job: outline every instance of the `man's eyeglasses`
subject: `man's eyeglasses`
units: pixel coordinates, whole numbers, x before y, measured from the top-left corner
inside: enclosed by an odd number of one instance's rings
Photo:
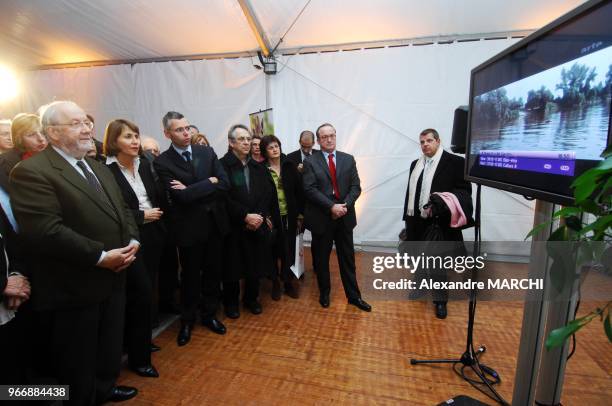
[[[189,132],[191,128],[191,126],[188,126],[184,127],[180,127],[172,130],[173,132],[177,134],[184,133],[185,131]]]
[[[328,139],[334,139],[336,136],[336,134],[331,134],[329,135],[321,136],[320,135],[319,140],[324,141]]]
[[[77,121],[70,123],[64,123],[54,124],[51,126],[66,126],[70,127],[70,129],[74,130],[78,130],[84,127],[88,130],[91,131],[94,127],[94,123],[88,120],[83,120],[85,121]]]
[[[251,142],[252,138],[250,137],[237,137],[236,140],[237,142],[242,143],[247,142]]]

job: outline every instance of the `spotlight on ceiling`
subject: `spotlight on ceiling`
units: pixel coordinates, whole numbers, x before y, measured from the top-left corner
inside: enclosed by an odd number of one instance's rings
[[[15,98],[18,94],[19,87],[17,78],[15,74],[12,70],[7,67],[0,65],[0,102],[7,102]]]
[[[277,64],[273,55],[266,57],[263,56],[259,50],[258,52],[258,57],[263,67],[263,70],[265,74],[272,75],[277,73]]]
[[[277,72],[277,65],[276,61],[272,60],[265,62],[263,67],[264,73],[269,75],[276,74]]]

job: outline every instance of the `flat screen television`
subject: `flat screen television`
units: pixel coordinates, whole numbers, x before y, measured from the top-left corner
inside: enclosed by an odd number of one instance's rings
[[[577,176],[598,164],[601,154],[611,141],[612,45],[612,0],[591,0],[515,44],[472,70],[471,75],[465,175],[468,180],[488,186],[560,204],[571,204],[574,200],[570,185]]]

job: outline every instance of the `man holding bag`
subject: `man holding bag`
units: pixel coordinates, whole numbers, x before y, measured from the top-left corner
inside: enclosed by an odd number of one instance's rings
[[[406,192],[403,216],[406,228],[405,241],[430,241],[431,250],[436,250],[435,245],[441,247],[450,245],[447,241],[458,241],[461,245],[451,244],[458,247],[465,251],[460,227],[451,227],[451,214],[440,195],[453,196],[459,202],[465,217],[470,218],[472,213],[471,184],[463,177],[464,158],[447,152],[443,150],[438,132],[434,129],[425,129],[420,134],[419,139],[423,155],[411,163],[408,188]],[[444,319],[447,315],[446,305],[448,300],[448,294],[445,288],[433,291],[433,298],[435,306],[435,314],[437,318]],[[434,271],[431,274],[432,279],[438,282],[447,281],[447,275],[442,271]],[[417,276],[417,287],[424,275],[420,272]]]

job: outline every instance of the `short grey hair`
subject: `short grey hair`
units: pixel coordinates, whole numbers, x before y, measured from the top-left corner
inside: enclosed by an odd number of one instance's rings
[[[42,106],[38,110],[38,114],[43,132],[46,132],[46,128],[53,125],[57,124],[57,116],[60,108],[66,105],[72,105],[80,108],[75,102],[71,101],[54,101]]]
[[[170,111],[166,113],[162,119],[162,123],[164,130],[169,130],[171,126],[170,125],[170,120],[175,120],[173,119],[179,120],[184,118],[184,115],[178,112],[174,111]]]
[[[242,124],[235,124],[231,126],[228,132],[228,139],[234,140],[236,139],[235,135],[235,131],[238,129],[241,129],[246,130],[251,136],[251,132],[249,128]]]

